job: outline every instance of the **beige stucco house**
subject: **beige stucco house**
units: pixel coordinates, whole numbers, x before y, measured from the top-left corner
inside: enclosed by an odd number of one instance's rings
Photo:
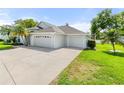
[[[31,31],[30,36],[30,46],[44,47],[51,48],[59,48],[66,47],[81,48],[83,49],[87,47],[87,43],[88,39],[87,34],[79,30],[72,27],[67,24],[64,26],[57,26],[44,22],[40,22],[37,26],[29,29]]]

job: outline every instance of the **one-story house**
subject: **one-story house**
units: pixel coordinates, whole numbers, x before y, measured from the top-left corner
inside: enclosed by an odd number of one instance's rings
[[[87,48],[88,35],[85,33],[77,29],[72,27],[67,24],[63,26],[57,26],[44,22],[40,22],[37,26],[29,29],[31,31],[29,39],[30,43],[30,46],[44,47],[51,48],[58,48],[67,47],[76,48],[80,48],[82,49]]]

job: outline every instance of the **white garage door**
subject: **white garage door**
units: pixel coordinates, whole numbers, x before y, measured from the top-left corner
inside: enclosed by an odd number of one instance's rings
[[[81,48],[86,48],[87,41],[85,37],[86,36],[81,35],[83,36],[76,35],[72,35],[74,36],[68,36],[68,40],[67,44],[68,42],[68,47]]]
[[[52,37],[49,35],[34,35],[31,37],[31,43],[32,41],[31,45],[33,46],[44,47],[52,48]]]

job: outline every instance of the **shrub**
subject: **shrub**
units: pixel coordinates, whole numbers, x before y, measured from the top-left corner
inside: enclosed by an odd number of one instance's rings
[[[93,49],[95,49],[96,45],[96,42],[93,40],[88,40],[88,43],[87,44],[88,48]]]
[[[0,45],[0,50],[9,49],[13,48],[13,46],[11,45]]]
[[[5,40],[1,39],[0,38],[0,42]]]
[[[25,45],[22,43],[16,43],[18,42],[11,44],[13,45]]]
[[[0,45],[3,45],[4,44],[3,40],[1,43],[0,41]]]

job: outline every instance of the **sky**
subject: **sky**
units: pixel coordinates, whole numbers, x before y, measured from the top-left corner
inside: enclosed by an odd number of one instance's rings
[[[44,21],[50,23],[54,25],[65,25],[67,23],[71,26],[76,28],[82,31],[87,32],[89,31],[91,25],[90,23],[93,18],[101,11],[104,9],[102,8],[1,8],[0,11],[0,25],[7,24],[13,24],[14,21],[18,19],[22,19],[33,18],[35,20],[40,21]],[[124,11],[124,8],[114,8],[113,10],[112,8],[112,13],[114,14],[118,13],[122,11]]]

